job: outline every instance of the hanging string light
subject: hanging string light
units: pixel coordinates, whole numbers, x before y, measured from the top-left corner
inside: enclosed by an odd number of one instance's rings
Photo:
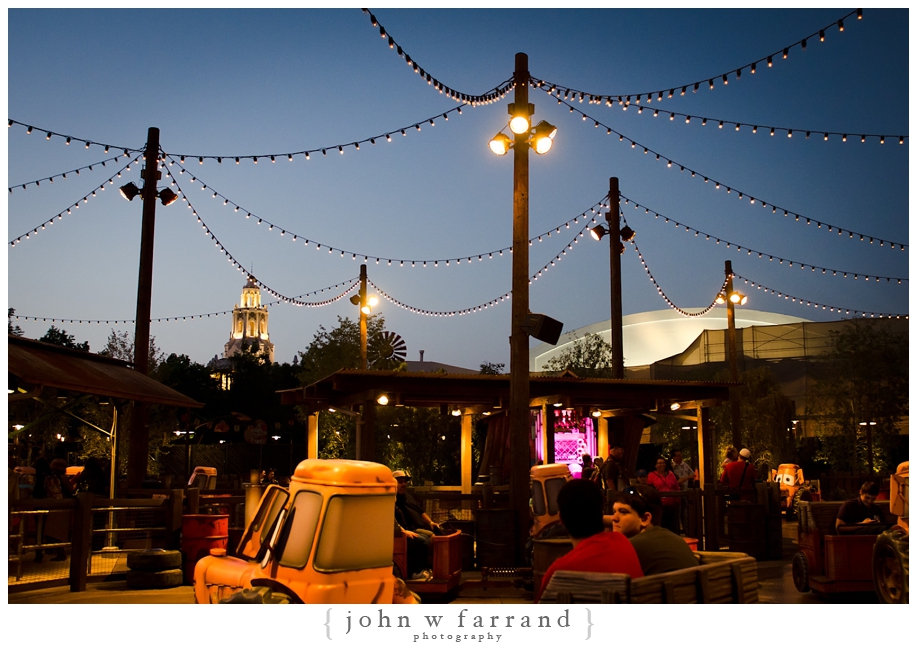
[[[21,126],[26,129],[26,134],[30,134],[35,129],[45,132],[45,139],[50,141],[54,137],[63,138],[66,145],[68,145],[73,141],[83,143],[88,150],[92,146],[96,146],[103,149],[106,155],[112,148],[122,150],[121,156],[128,156],[135,153],[142,153],[144,149],[96,142],[70,135],[59,134],[43,128],[31,125],[12,119],[8,119],[8,127],[10,128],[14,125]]]
[[[909,314],[879,313],[835,306],[831,306],[787,294],[762,285],[744,277],[735,274],[733,278],[742,280],[747,284],[769,294],[797,304],[837,313],[872,318],[884,318],[909,319]]]
[[[391,303],[414,314],[435,317],[444,317],[461,316],[481,312],[489,307],[493,307],[511,298],[511,292],[507,292],[486,302],[473,307],[458,310],[436,311],[421,309],[407,304],[388,294],[368,278],[368,283],[384,298]],[[580,238],[584,237],[586,229],[595,222],[594,218],[589,221],[563,249],[563,250],[530,277],[529,281],[530,285],[559,262]]]
[[[646,215],[653,215],[656,220],[662,218],[666,224],[672,224],[677,229],[682,226],[687,233],[694,233],[695,237],[704,236],[705,240],[713,240],[717,245],[724,243],[727,248],[735,247],[739,251],[744,251],[749,255],[755,255],[759,258],[766,258],[771,262],[776,261],[781,265],[785,265],[790,268],[796,267],[825,275],[837,276],[856,279],[863,278],[867,282],[871,280],[878,284],[882,281],[889,282],[895,282],[900,285],[908,281],[908,277],[890,277],[828,268],[810,263],[796,261],[746,247],[702,231],[666,216],[621,194],[621,199],[625,200],[625,204],[633,203],[635,209],[642,209]]]
[[[46,322],[76,323],[116,325],[133,325],[136,319],[70,319],[58,317],[42,317],[13,314],[12,317],[25,321]],[[206,318],[224,316],[232,314],[234,310],[223,310],[223,311],[166,317],[152,318],[150,323],[165,323],[183,321],[202,320]],[[303,297],[335,290],[346,285],[346,291],[332,300],[328,300],[328,304],[335,302],[358,286],[359,278],[355,277],[331,286],[329,286],[298,295],[292,299],[299,299]],[[264,307],[271,307],[283,303],[281,300],[263,302]]]
[[[646,92],[632,93],[592,93],[567,87],[563,85],[547,81],[538,81],[542,84],[550,86],[551,91],[558,96],[562,93],[569,95],[590,96],[590,103],[604,103],[609,106],[615,101],[621,104],[629,104],[635,96],[637,104],[645,94],[649,104],[656,94],[656,101],[662,101],[664,95],[670,99],[676,94],[683,97],[689,87],[693,87],[693,91],[697,92],[701,84],[708,85],[709,89],[714,89],[714,80],[722,77],[723,85],[727,85],[730,75],[740,80],[742,71],[747,67],[754,75],[758,63],[766,62],[768,67],[772,67],[773,57],[778,56],[787,59],[789,55],[789,51],[797,46],[804,50],[807,41],[818,37],[820,42],[824,42],[824,31],[835,25],[843,32],[844,20],[856,14],[857,20],[862,19],[862,9],[857,9],[848,13],[841,18],[822,29],[807,36],[768,55],[724,73],[693,82],[680,84],[665,89]]]
[[[115,157],[108,158],[80,167],[35,180],[31,180],[23,183],[19,183],[9,186],[8,190],[10,194],[15,189],[19,189],[26,190],[28,186],[33,184],[39,188],[41,182],[53,183],[56,178],[66,179],[68,173],[73,174],[80,175],[80,171],[87,170],[92,171],[94,167],[99,166],[105,167],[107,162],[118,162],[124,155],[122,154]]]
[[[758,202],[764,209],[769,208],[774,215],[781,210],[784,217],[792,217],[797,222],[803,222],[807,225],[815,225],[819,229],[825,229],[832,232],[836,230],[839,235],[846,235],[851,239],[859,238],[860,242],[878,243],[881,248],[888,244],[891,249],[899,248],[903,251],[907,246],[900,242],[891,241],[881,238],[858,232],[809,217],[804,216],[787,208],[781,207],[721,183],[690,168],[628,137],[600,121],[594,120],[607,130],[607,134],[617,135],[619,142],[630,144],[630,149],[636,149],[639,145],[646,154],[652,153],[656,156],[656,160],[665,162],[667,168],[678,167],[681,172],[689,171],[692,178],[699,177],[706,183],[714,181],[717,189],[722,185],[728,195],[735,189],[739,200],[748,197],[750,205],[755,206]],[[558,103],[564,103],[563,99],[558,98]],[[571,110],[579,111],[571,106]]]
[[[55,220],[59,221],[63,219],[64,215],[71,215],[73,211],[79,209],[81,203],[87,203],[89,199],[98,197],[98,192],[105,191],[107,185],[113,185],[115,177],[120,179],[122,172],[130,170],[132,165],[139,162],[143,152],[141,152],[118,171],[104,182],[65,209],[45,221],[28,232],[15,238],[8,243],[11,248],[20,243],[30,239],[48,227],[54,224]]]
[[[304,236],[299,233],[288,230],[241,206],[212,187],[181,165],[174,155],[167,155],[170,165],[178,166],[182,173],[188,172],[192,182],[201,182],[201,190],[208,189],[213,192],[211,197],[222,201],[222,206],[234,208],[234,212],[242,212],[248,220],[254,218],[257,224],[267,225],[267,231],[275,231],[282,237],[289,237],[292,242],[302,242],[304,249],[312,248],[317,251],[322,251],[363,263],[373,260],[378,264],[383,263],[389,266],[421,268],[428,267],[434,268],[467,265],[477,262],[499,258],[505,253],[511,252],[511,246],[484,252],[478,252],[449,258],[429,259],[399,259],[373,254],[342,249]],[[589,208],[553,228],[532,237],[528,243],[542,242],[561,230],[588,218],[604,205],[602,201],[595,203]]]
[[[717,296],[725,290],[726,283],[725,279],[716,291],[710,304],[706,307],[696,312],[689,312],[677,306],[665,293],[658,283],[650,270],[646,261],[635,242],[632,240],[629,242],[634,248],[643,267],[649,279],[662,299],[666,302],[669,307],[684,317],[702,317],[715,307]]]
[[[758,127],[768,129],[771,136],[785,133],[788,138],[792,138],[794,131],[806,133],[805,139],[810,141],[810,136],[814,133],[822,135],[822,141],[828,141],[828,135],[834,135],[840,137],[846,143],[847,134],[840,131],[834,131],[817,129],[779,126],[769,126],[747,122],[740,122],[712,117],[669,111],[662,109],[653,109],[652,117],[667,116],[670,121],[674,121],[676,117],[683,118],[686,125],[690,124],[692,119],[699,120],[705,125],[707,120],[718,122],[718,129],[724,129],[724,126],[730,126],[732,131],[739,132],[742,126],[750,128],[752,133],[756,133]],[[909,139],[909,135],[890,135],[865,133],[860,135],[860,141],[865,142],[870,138],[883,145],[886,136],[898,138],[898,143],[903,145],[905,140]],[[592,121],[595,128],[603,124],[572,107],[570,111],[575,111],[582,115],[582,119]],[[543,86],[540,89],[548,94],[552,94],[551,89]],[[627,104],[621,104],[622,111],[626,112]],[[642,105],[635,114],[643,114]]]
[[[206,160],[215,160],[221,164],[224,157],[233,159],[236,164],[240,164],[241,160],[250,160],[256,165],[259,158],[267,158],[274,162],[279,158],[285,157],[291,162],[298,156],[302,156],[307,160],[311,159],[310,155],[321,152],[323,156],[327,157],[327,151],[337,150],[340,154],[344,154],[346,149],[352,148],[356,151],[362,150],[359,145],[368,143],[374,146],[377,139],[385,138],[387,142],[391,142],[391,135],[399,132],[406,136],[409,130],[421,131],[421,123],[430,123],[435,125],[435,120],[440,119],[447,121],[450,113],[462,114],[462,110],[459,106],[412,124],[353,142],[334,144],[318,148],[289,152],[248,155],[213,155],[169,153],[173,164],[175,158],[179,158],[183,163],[185,157],[196,159],[200,165]]]
[[[458,102],[475,106],[490,104],[502,100],[514,87],[512,78],[499,84],[487,93],[479,95],[472,95],[459,92],[444,84],[427,72],[410,57],[378,21],[376,17],[369,10],[364,8],[362,12],[367,13],[373,26],[378,28],[381,38],[386,41],[390,49],[394,51],[429,85],[439,92]]]

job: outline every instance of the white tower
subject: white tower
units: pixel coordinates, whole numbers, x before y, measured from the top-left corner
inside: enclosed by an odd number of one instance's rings
[[[224,346],[224,358],[228,358],[241,352],[243,344],[256,354],[267,353],[270,363],[274,362],[274,345],[270,341],[268,329],[268,312],[266,306],[261,306],[261,299],[260,290],[253,276],[249,275],[248,279],[242,290],[241,303],[234,306],[232,329],[230,339]]]

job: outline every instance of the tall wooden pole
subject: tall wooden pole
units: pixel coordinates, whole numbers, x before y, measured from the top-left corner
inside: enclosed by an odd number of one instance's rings
[[[360,308],[359,322],[360,330],[360,340],[361,362],[360,367],[363,371],[367,369],[367,317],[364,309],[367,304],[367,266],[363,263],[360,268],[359,308]]]
[[[612,177],[609,181],[609,209],[605,216],[607,224],[610,250],[611,313],[610,326],[610,335],[612,350],[612,377],[616,379],[624,379],[622,304],[621,269],[620,258],[623,247],[620,237],[619,210],[619,191],[618,178]]]
[[[511,466],[510,493],[516,521],[516,534],[517,564],[523,564],[522,555],[529,522],[529,449],[530,417],[528,335],[522,327],[529,310],[529,228],[528,224],[529,206],[529,133],[514,134],[513,201],[513,247],[512,270],[510,386],[510,442]],[[515,57],[514,88],[514,104],[516,112],[522,112],[528,116],[528,92],[529,76],[527,54],[517,53]]]
[[[143,200],[140,257],[134,342],[134,369],[144,375],[148,375],[149,357],[153,258],[157,183],[160,176],[158,169],[159,129],[151,126],[148,131],[148,139],[145,152],[144,185],[141,194]],[[135,401],[132,411],[129,441],[127,479],[129,488],[140,488],[146,475],[149,450],[149,404]],[[113,471],[118,467],[113,465]]]
[[[737,339],[735,321],[735,305],[731,298],[733,291],[733,272],[730,260],[726,260],[725,264],[728,337],[730,373],[730,380],[738,383]],[[732,387],[730,399],[732,423],[732,444],[737,450],[741,448],[740,407],[737,391],[738,387]]]

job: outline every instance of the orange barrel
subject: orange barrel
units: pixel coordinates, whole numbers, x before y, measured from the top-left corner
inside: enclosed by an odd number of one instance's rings
[[[181,550],[184,560],[184,571],[185,583],[192,584],[195,566],[198,560],[210,554],[210,550],[214,548],[226,550],[228,546],[229,530],[229,515],[224,514],[220,515],[189,514],[182,516]]]

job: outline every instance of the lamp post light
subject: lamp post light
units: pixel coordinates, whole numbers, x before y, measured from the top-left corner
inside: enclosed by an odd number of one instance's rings
[[[525,329],[529,312],[529,225],[529,148],[540,154],[546,154],[552,146],[556,128],[544,120],[532,129],[531,122],[535,107],[527,101],[530,81],[527,54],[517,53],[515,57],[514,85],[514,102],[507,107],[510,115],[509,127],[513,135],[512,139],[501,131],[489,143],[491,150],[497,155],[505,155],[511,147],[513,151],[513,244],[511,306],[510,408],[511,498],[515,512],[517,538],[523,537],[522,541],[517,541],[517,562],[520,558],[529,519],[529,450],[530,418],[528,335]]]
[[[735,305],[746,305],[748,299],[747,295],[733,289],[733,274],[731,260],[726,260],[725,265],[725,273],[726,277],[725,292],[717,296],[716,304],[726,304],[727,308],[728,342],[729,350],[730,376],[731,382],[738,382],[738,356],[735,320]],[[740,410],[740,404],[734,392],[730,398],[732,423],[732,445],[738,449],[741,445]]]
[[[616,379],[624,379],[623,352],[622,293],[621,282],[620,256],[625,252],[622,242],[627,242],[633,239],[635,232],[629,227],[620,228],[619,217],[619,191],[618,178],[612,177],[609,181],[609,209],[605,216],[607,226],[598,225],[590,230],[592,236],[597,242],[607,235],[609,239],[610,259],[610,276],[611,304],[610,337],[612,349],[612,377]]]
[[[362,264],[360,270],[360,284],[359,293],[350,298],[351,304],[359,306],[360,343],[361,355],[361,370],[367,370],[367,315],[371,314],[373,307],[378,304],[378,298],[374,295],[367,295],[367,266]]]

